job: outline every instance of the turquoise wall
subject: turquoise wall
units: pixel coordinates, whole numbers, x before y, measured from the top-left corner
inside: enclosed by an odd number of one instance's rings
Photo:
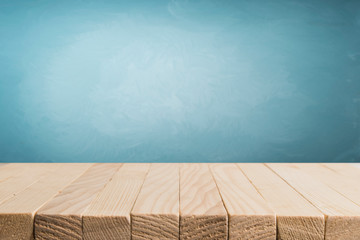
[[[223,0],[122,1],[38,0],[1,0],[0,5],[0,161],[32,162],[36,161],[98,161],[157,162],[170,161],[210,162],[257,161],[360,161],[360,1],[280,0],[269,1]]]

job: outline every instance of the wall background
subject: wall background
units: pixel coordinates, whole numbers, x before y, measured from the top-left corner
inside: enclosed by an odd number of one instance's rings
[[[0,4],[0,162],[67,161],[106,161],[167,162],[178,161],[206,162],[261,161],[360,161],[360,1],[316,0],[281,0],[271,1],[219,0],[127,1],[33,0],[29,1],[3,0]]]

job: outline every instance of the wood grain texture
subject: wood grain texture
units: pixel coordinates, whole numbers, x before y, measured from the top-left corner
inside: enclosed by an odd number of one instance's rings
[[[4,165],[4,163],[0,169],[0,182],[1,182],[9,178],[9,177],[13,177],[17,175],[21,175],[23,172],[31,167],[41,166],[43,164],[33,163],[24,164],[20,163],[12,163]]]
[[[229,239],[258,240],[276,240],[276,216],[267,203],[237,166],[236,164],[230,163],[228,164],[210,164],[210,168],[214,177],[218,187],[229,216]]]
[[[360,233],[360,207],[327,185],[317,180],[313,177],[305,173],[293,164],[267,164],[270,168],[280,176],[298,192],[310,201],[315,206],[323,212],[327,217],[326,219],[325,240],[345,240],[359,239]]]
[[[357,169],[359,174],[359,179],[355,179],[349,174],[340,174],[334,169],[326,168],[328,167],[315,163],[303,163],[301,164],[291,164],[297,167],[301,170],[327,185],[336,191],[355,203],[360,206],[360,170]]]
[[[320,164],[320,165],[327,168],[332,171],[338,175],[342,176],[346,178],[351,179],[355,181],[360,181],[360,169],[356,167],[356,166],[360,167],[360,164],[356,164],[338,163],[324,163]]]
[[[263,197],[275,212],[277,217],[277,239],[296,240],[300,239],[319,240],[323,240],[324,238],[325,220],[324,215],[278,176],[264,165],[255,163],[253,164],[238,164],[239,167],[252,183],[257,190]]]
[[[130,213],[140,190],[149,169],[150,164],[125,163],[113,177],[111,180],[92,202],[83,215],[83,239],[88,240],[107,239],[105,240],[126,239],[131,239],[130,217]]]
[[[132,239],[136,240],[139,239],[179,239],[179,165],[175,163],[174,164],[166,163],[153,163],[146,178],[135,204],[131,214],[132,228]]]
[[[54,171],[50,171],[47,176],[44,177],[38,181],[11,198],[0,204],[0,239],[16,240],[19,239],[31,239],[33,236],[33,226],[34,216],[37,210],[54,196],[62,189],[74,180],[88,168],[93,164],[65,164],[57,167]]]
[[[12,240],[17,239],[65,239],[163,239],[261,239],[269,240],[275,238],[275,223],[277,228],[277,239],[324,239],[329,240],[360,239],[360,169],[353,164],[336,163],[304,164],[148,164],[92,164],[34,163],[26,164],[10,163],[0,167],[0,239]]]
[[[36,239],[82,239],[82,215],[89,206],[91,202],[104,187],[122,164],[112,164],[102,163],[100,164],[95,164],[90,168],[81,176],[54,198],[39,210],[35,218],[35,235]]]
[[[5,200],[10,198],[14,195],[23,190],[35,182],[42,178],[46,176],[61,165],[54,163],[55,164],[41,163],[32,163],[27,165],[21,164],[15,163],[17,164],[11,164],[7,165],[0,169],[0,175],[2,179],[0,182],[0,203],[4,202]]]
[[[203,163],[181,163],[180,168],[180,239],[227,239],[228,229],[228,224],[227,213],[224,207],[219,193],[217,187],[211,174],[208,165]]]

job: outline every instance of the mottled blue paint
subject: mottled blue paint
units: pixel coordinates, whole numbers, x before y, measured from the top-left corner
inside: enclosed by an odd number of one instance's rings
[[[37,161],[134,161],[138,162],[187,161],[231,162],[236,161],[360,161],[360,1],[318,0],[233,0],[114,1],[46,0],[1,0],[0,5],[0,161],[32,162]]]

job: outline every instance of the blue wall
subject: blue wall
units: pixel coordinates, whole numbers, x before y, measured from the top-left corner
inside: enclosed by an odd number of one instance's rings
[[[360,1],[300,0],[249,1],[243,0],[131,1],[27,0],[1,0],[0,5],[0,161],[137,161],[216,161],[220,162],[247,161],[360,161]]]

